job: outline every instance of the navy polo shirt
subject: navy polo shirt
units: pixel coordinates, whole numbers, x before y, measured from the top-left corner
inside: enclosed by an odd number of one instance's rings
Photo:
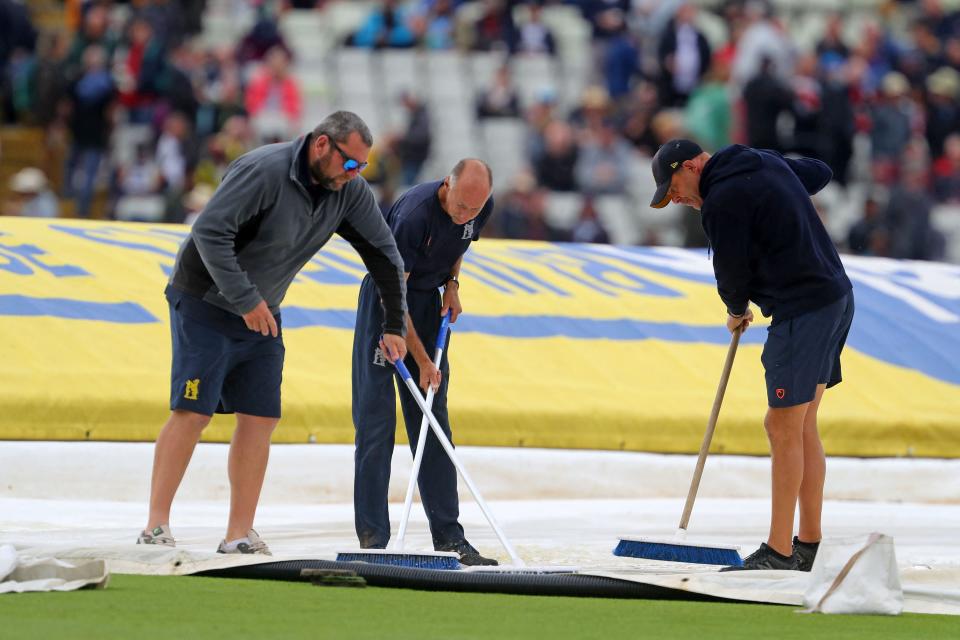
[[[477,217],[463,225],[457,225],[442,208],[438,196],[442,180],[417,185],[408,190],[395,202],[386,215],[386,220],[394,235],[406,272],[410,274],[406,285],[409,290],[429,291],[441,286],[447,279],[454,264],[469,248],[471,242],[479,239],[481,231],[493,211],[493,197],[489,198]]]

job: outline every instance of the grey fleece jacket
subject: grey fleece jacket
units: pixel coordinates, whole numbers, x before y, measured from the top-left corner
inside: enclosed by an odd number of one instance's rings
[[[356,249],[378,287],[385,310],[384,332],[403,336],[406,331],[405,279],[402,259],[368,184],[361,178],[355,178],[338,191],[327,191],[315,211],[310,195],[298,177],[299,156],[307,137],[289,142],[263,146],[240,157],[230,166],[223,180],[180,248],[170,280],[171,286],[238,315],[249,312],[264,299],[275,315],[294,277],[334,233],[338,233]]]

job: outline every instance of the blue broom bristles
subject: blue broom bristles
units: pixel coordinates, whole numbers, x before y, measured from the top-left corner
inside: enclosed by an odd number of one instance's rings
[[[742,566],[743,562],[739,554],[735,549],[704,546],[695,546],[688,544],[673,544],[665,542],[630,540],[622,539],[612,553],[617,556],[676,562],[713,565]]]
[[[462,568],[457,558],[450,556],[439,556],[426,554],[386,553],[339,552],[336,559],[340,562],[362,562],[385,565],[425,569],[444,570],[458,570]]]

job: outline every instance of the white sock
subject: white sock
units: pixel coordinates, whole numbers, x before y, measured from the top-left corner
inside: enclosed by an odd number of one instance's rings
[[[248,537],[245,537],[237,539],[225,543],[224,547],[226,551],[232,551],[236,550],[239,544],[242,543],[250,544],[250,541]]]

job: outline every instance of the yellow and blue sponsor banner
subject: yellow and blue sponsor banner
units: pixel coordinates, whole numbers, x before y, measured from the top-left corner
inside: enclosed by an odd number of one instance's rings
[[[704,251],[486,240],[474,244],[463,264],[461,298],[465,310],[452,335],[450,410],[456,440],[459,444],[695,452],[699,447],[729,341],[709,259]],[[153,440],[168,414],[170,358],[168,308],[162,293],[178,247],[189,231],[185,226],[0,218],[0,322],[4,337],[0,383],[0,439]],[[820,429],[828,452],[835,455],[960,457],[960,266],[847,257],[843,259],[856,291],[857,313],[843,358],[844,383],[826,393],[820,413]],[[301,271],[282,306],[286,354],[283,388],[283,417],[274,442],[352,442],[350,364],[356,297],[365,267],[349,245],[336,238]],[[768,451],[762,423],[767,404],[760,355],[766,329],[762,320],[745,332],[724,402],[713,451],[759,455]],[[220,415],[205,433],[205,440],[228,441],[233,418]]]

